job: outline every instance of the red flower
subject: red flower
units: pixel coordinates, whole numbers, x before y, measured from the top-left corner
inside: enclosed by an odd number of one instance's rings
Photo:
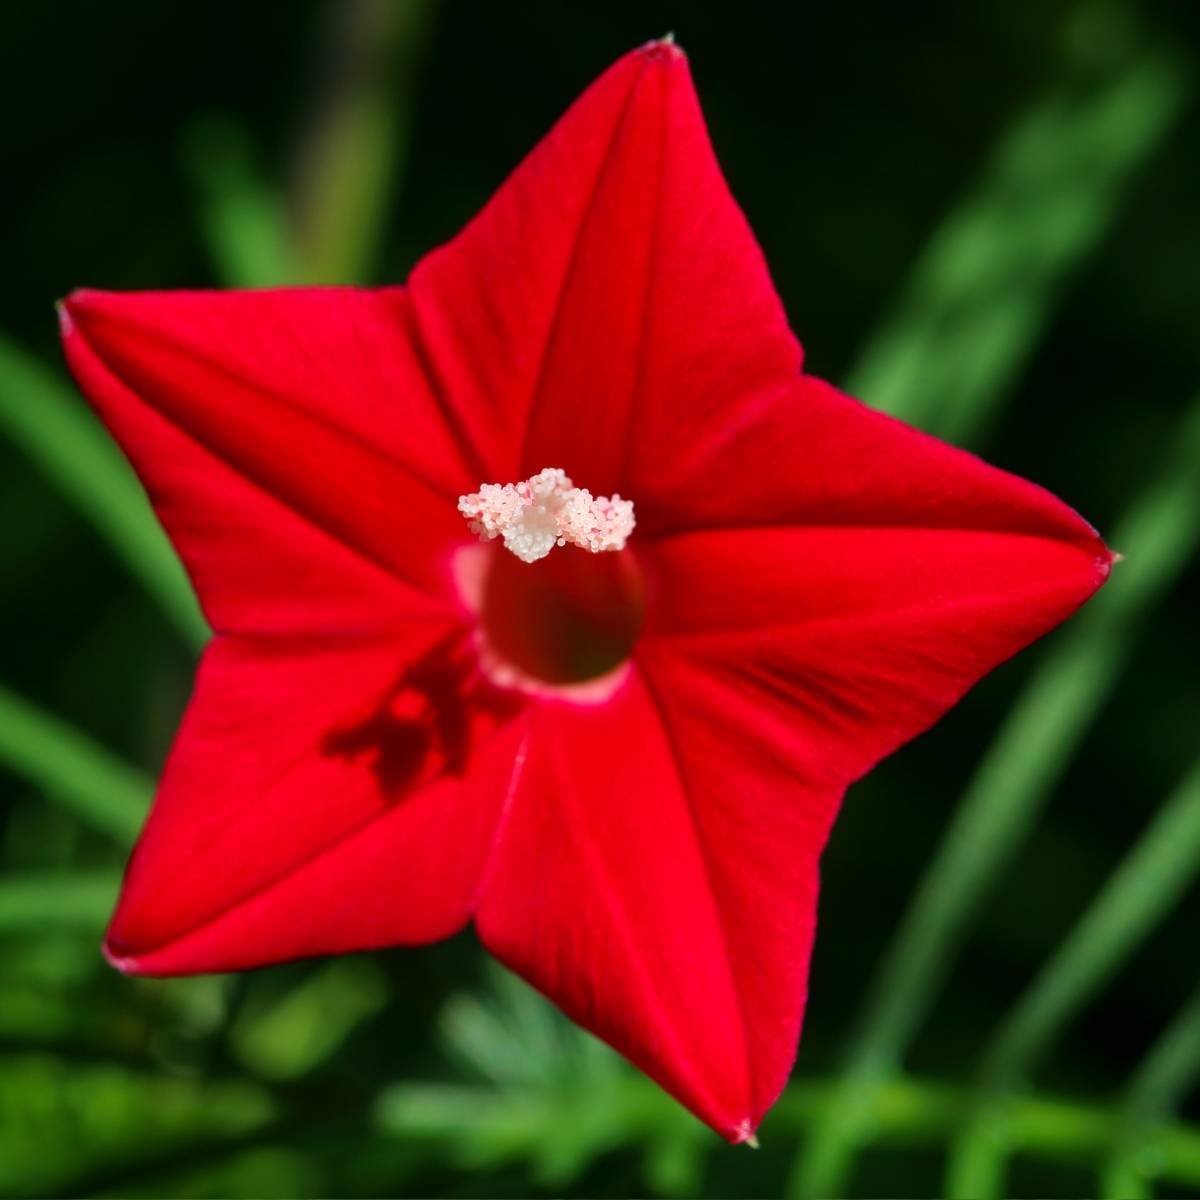
[[[215,632],[105,944],[122,970],[154,974],[228,970],[297,957],[441,939],[473,920],[484,945],[732,1141],[747,1139],[786,1081],[798,1040],[814,926],[818,859],[846,785],[933,721],[985,672],[1066,617],[1106,579],[1111,556],[1087,524],[1046,492],[863,407],[808,375],[752,235],[718,172],[681,51],[661,42],[627,55],[590,88],[463,233],[419,264],[405,288],[119,295],[77,291],[64,305],[65,350],[79,382],[133,462],[190,572]],[[533,513],[528,493],[478,493],[482,484],[512,484],[557,467],[597,498],[570,492],[574,537],[620,540],[630,523],[602,497],[630,497],[637,521],[625,552],[592,554],[569,545],[532,564],[472,535],[462,514],[526,520],[546,551],[564,527],[565,482]]]

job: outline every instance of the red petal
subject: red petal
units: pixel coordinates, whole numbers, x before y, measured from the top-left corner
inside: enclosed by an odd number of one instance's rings
[[[815,377],[802,376],[732,407],[725,424],[711,436],[678,437],[675,452],[662,458],[651,503],[636,495],[639,541],[665,533],[720,528],[803,526],[965,529],[1007,531],[1076,542],[1105,554],[1091,527],[1047,491],[871,409]]]
[[[634,673],[609,702],[594,706],[545,703],[531,717],[530,750],[500,837],[476,918],[482,940],[494,954],[555,1000],[575,1020],[599,1034],[730,1140],[745,1140],[752,1111],[752,1084],[746,1047],[749,1036],[728,955],[727,934],[709,873],[715,848],[703,840],[670,745],[643,684]]]
[[[660,457],[673,453],[684,419],[697,433],[727,417],[740,398],[794,376],[801,358],[769,279],[762,256],[716,165],[682,51],[657,43],[624,57],[587,91],[462,234],[419,266],[410,281],[413,304],[433,372],[456,401],[459,424],[477,433],[477,454],[505,481],[558,465],[593,492],[651,496],[644,482],[658,471]]]
[[[638,541],[652,602],[637,661],[674,744],[702,843],[708,846],[713,897],[726,927],[729,964],[745,1017],[755,1124],[785,1083],[799,1032],[814,928],[818,861],[844,789],[880,758],[931,724],[982,675],[1073,612],[1109,575],[1110,554],[1085,522],[1042,490],[865,409],[816,381],[803,380],[710,460],[712,486],[695,481],[691,511],[681,502],[678,523],[695,523],[697,530]]]
[[[663,600],[641,652],[651,678],[665,662],[674,681],[684,674],[687,682],[663,689],[669,703],[680,690],[726,724],[740,720],[787,754],[799,781],[839,791],[908,739],[930,726],[982,676],[1066,618],[1102,584],[1109,572],[1105,548],[1018,534],[954,530],[795,529],[770,532],[700,533],[666,541],[650,553]],[[697,699],[697,689],[722,701]],[[705,771],[699,778],[712,781],[719,772]]]
[[[65,303],[64,336],[68,359],[81,386],[134,464],[164,524],[188,566],[210,620],[218,632],[357,632],[395,628],[410,615],[443,616],[451,603],[446,548],[466,535],[453,500],[478,482],[467,474],[405,338],[405,299],[400,291],[312,290],[272,292],[107,294],[78,292]]]
[[[820,381],[804,378],[783,392],[707,464],[716,486],[705,486],[698,459],[693,482],[684,486],[693,503],[670,522],[694,530],[645,536],[638,545],[654,597],[644,637],[670,643],[673,651],[786,685],[792,703],[817,716],[824,740],[812,753],[843,784],[932,722],[983,674],[1067,617],[1107,579],[1112,556],[1088,524],[1046,491],[859,405]],[[845,747],[833,736],[844,723]]]
[[[471,683],[463,653],[434,630],[388,641],[290,642],[284,639],[217,638],[206,652],[191,705],[172,752],[150,819],[132,859],[105,949],[122,969],[159,975],[235,969],[302,956],[435,940],[461,927],[469,914],[524,730],[510,701]]]
[[[793,708],[781,722],[778,703],[760,695],[733,695],[714,671],[648,647],[639,657],[646,683],[656,701],[659,719],[676,752],[679,777],[688,794],[698,838],[706,849],[712,898],[725,931],[724,946],[742,1017],[751,1090],[747,1129],[752,1132],[784,1087],[795,1059],[807,993],[808,969],[815,935],[819,859],[842,788],[806,768],[811,764],[795,752],[801,737],[787,722],[798,715]]]

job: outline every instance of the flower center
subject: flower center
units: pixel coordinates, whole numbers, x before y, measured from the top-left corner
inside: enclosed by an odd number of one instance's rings
[[[633,555],[621,552],[634,525],[633,504],[619,497],[594,497],[585,489],[576,489],[562,470],[548,469],[519,484],[486,485],[459,500],[459,508],[482,541],[503,540],[503,546],[465,550],[459,567],[460,587],[479,617],[483,666],[497,683],[533,690],[586,688],[578,694],[584,700],[604,681],[617,682],[633,648],[643,617],[642,577]],[[569,544],[591,552],[550,552]]]

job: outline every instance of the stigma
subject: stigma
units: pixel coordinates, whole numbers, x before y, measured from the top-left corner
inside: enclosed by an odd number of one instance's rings
[[[524,562],[531,563],[547,556],[557,546],[573,545],[593,553],[622,550],[635,525],[633,503],[614,493],[613,497],[593,496],[589,490],[575,487],[563,469],[547,468],[516,484],[482,484],[477,492],[458,497],[458,509],[468,521],[468,528],[484,542],[501,537],[506,548]]]

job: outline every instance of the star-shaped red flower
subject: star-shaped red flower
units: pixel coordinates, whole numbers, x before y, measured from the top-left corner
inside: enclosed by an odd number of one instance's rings
[[[77,379],[133,462],[191,574],[215,633],[107,937],[107,953],[122,970],[158,974],[229,970],[285,959],[444,938],[472,919],[485,946],[734,1142],[747,1139],[786,1081],[798,1041],[814,927],[818,860],[845,786],[952,705],[982,674],[1066,617],[1107,578],[1111,556],[1088,525],[1045,491],[869,410],[801,371],[801,357],[752,236],[717,168],[681,51],[658,42],[627,55],[587,91],[460,236],[419,263],[405,288],[72,295],[63,307],[65,350]],[[568,545],[531,564],[473,536],[455,504],[485,484],[515,484],[546,468],[563,468],[579,488],[633,500],[637,524],[625,551],[595,554]]]

